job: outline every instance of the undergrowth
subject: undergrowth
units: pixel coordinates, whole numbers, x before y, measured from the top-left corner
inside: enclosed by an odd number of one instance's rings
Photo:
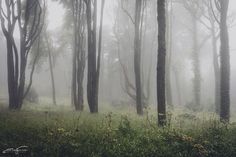
[[[87,113],[78,113],[70,111],[65,112],[43,111],[35,111],[7,112],[5,111],[0,113],[0,151],[10,147],[17,147],[23,145],[30,146],[33,157],[236,157],[236,128],[233,124],[227,125],[220,123],[217,119],[211,118],[207,120],[202,119],[197,116],[190,114],[183,114],[169,118],[169,122],[166,128],[158,128],[156,124],[156,117],[151,115],[147,116],[139,117],[132,115],[123,114],[123,115],[113,113],[103,114],[97,114],[91,115]]]

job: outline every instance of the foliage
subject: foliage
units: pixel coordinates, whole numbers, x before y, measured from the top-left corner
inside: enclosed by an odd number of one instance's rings
[[[123,115],[121,116],[113,113],[97,115],[99,114],[92,115],[85,113],[68,112],[41,111],[5,112],[0,113],[0,146],[1,150],[11,147],[17,147],[21,145],[27,145],[31,147],[32,156],[39,157],[115,157],[177,157],[229,157],[236,156],[236,125],[224,125],[216,120],[209,120],[202,122],[197,118],[198,125],[191,125],[191,122],[187,123],[188,127],[183,124],[181,129],[174,124],[162,129],[156,126],[155,118],[138,117]],[[190,115],[180,115],[179,119],[188,116],[192,116]],[[174,123],[177,123],[177,119]]]

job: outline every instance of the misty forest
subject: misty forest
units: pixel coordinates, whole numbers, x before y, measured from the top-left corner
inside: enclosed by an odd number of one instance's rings
[[[236,157],[236,42],[236,1],[232,0],[0,0],[0,157],[152,157]]]

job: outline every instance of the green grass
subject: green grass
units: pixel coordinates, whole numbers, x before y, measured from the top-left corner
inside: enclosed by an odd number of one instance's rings
[[[16,147],[22,145],[26,145],[30,146],[32,152],[32,156],[39,157],[236,157],[236,127],[234,124],[226,125],[222,124],[218,121],[216,116],[210,113],[200,113],[196,114],[184,111],[181,109],[168,114],[168,125],[164,128],[158,128],[156,124],[156,115],[153,109],[148,110],[144,116],[140,117],[132,113],[118,110],[116,113],[106,112],[91,115],[86,111],[82,113],[74,112],[66,107],[53,108],[48,105],[39,107],[26,107],[20,112],[10,112],[6,110],[0,111],[0,151],[9,147]],[[109,111],[113,108],[105,108],[103,110]]]

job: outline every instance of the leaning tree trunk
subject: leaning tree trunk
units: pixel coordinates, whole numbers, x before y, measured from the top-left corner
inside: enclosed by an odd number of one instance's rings
[[[141,14],[142,4],[142,0],[136,0],[135,18],[135,29],[134,46],[134,68],[135,76],[136,94],[136,102],[137,112],[140,116],[141,115],[143,114],[142,93],[141,75],[141,32]]]
[[[158,11],[157,9],[158,15],[158,19],[157,17],[158,25],[158,53],[157,72],[157,93],[158,111],[158,125],[160,126],[164,126],[166,123],[166,103],[165,84],[165,76],[166,52],[166,26],[165,7],[165,0],[158,0]]]
[[[220,18],[221,16],[220,23],[220,41],[221,45],[220,50],[221,60],[220,58],[221,68],[221,84],[220,88],[221,92],[221,102],[220,107],[221,111],[220,112],[220,116],[221,120],[225,122],[229,122],[230,116],[230,61],[229,44],[229,40],[227,22],[227,16],[229,0],[220,0]]]

